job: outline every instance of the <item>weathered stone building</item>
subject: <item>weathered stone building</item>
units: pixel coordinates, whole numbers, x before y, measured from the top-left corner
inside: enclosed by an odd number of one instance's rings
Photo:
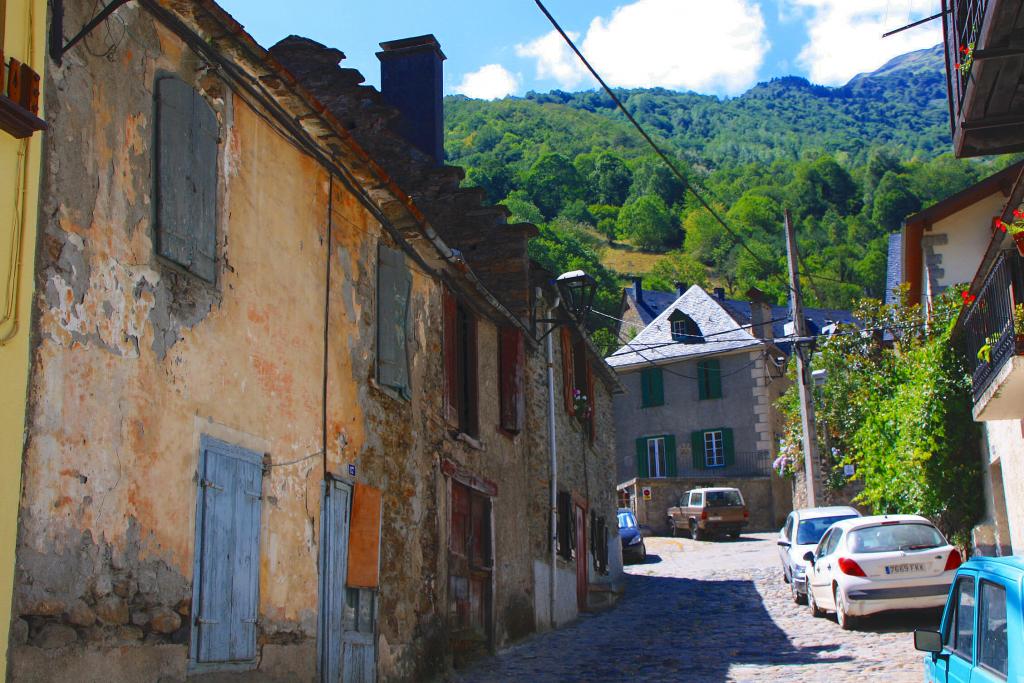
[[[383,44],[384,95],[364,86],[357,72],[338,68],[341,52],[292,38],[267,53],[210,0],[141,0],[116,9],[126,33],[103,52],[75,48],[47,71],[50,132],[46,145],[15,591],[10,673],[12,680],[179,680],[208,672],[254,669],[281,680],[421,680],[463,659],[564,621],[614,595],[621,566],[615,520],[612,401],[616,377],[580,332],[561,291],[526,255],[532,225],[507,225],[505,208],[484,206],[479,191],[459,189],[462,172],[440,164],[440,119],[419,118],[441,106],[440,49],[431,38]],[[64,25],[81,27],[90,19],[88,7],[68,2]]]

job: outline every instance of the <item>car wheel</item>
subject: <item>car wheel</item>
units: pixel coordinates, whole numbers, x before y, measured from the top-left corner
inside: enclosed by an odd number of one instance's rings
[[[678,537],[679,533],[678,534],[678,529],[674,522],[674,520],[670,518],[668,522],[670,528],[670,532],[672,537]]]
[[[837,620],[838,625],[844,630],[853,630],[856,626],[856,618],[848,614],[848,606],[841,590],[836,587],[834,591]]]
[[[643,542],[641,544],[641,548],[639,562],[640,564],[646,563],[647,557],[646,548]]]
[[[794,582],[790,581],[791,595],[794,603],[798,605],[802,605],[806,603],[807,597],[803,594],[799,592]]]
[[[736,532],[729,532],[728,536],[732,539],[735,540],[739,538],[740,536],[740,532],[738,531],[734,531]]]
[[[784,567],[783,574],[783,582],[786,584],[791,584],[791,580],[788,572]]]
[[[813,591],[810,589],[810,585],[808,585],[807,602],[811,617],[818,618],[824,617],[825,613],[823,610],[819,609],[814,599]]]
[[[695,520],[691,520],[689,524],[690,534],[692,540],[697,541],[702,540],[703,536],[698,524]]]

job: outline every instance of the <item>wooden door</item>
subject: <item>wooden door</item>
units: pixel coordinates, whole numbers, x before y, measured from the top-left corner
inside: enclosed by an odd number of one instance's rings
[[[587,609],[588,585],[588,561],[586,523],[586,513],[584,508],[577,504],[573,506],[575,513],[577,594],[578,610],[583,611]]]
[[[342,642],[343,664],[343,683],[374,683],[376,670],[375,647],[376,592],[371,589],[347,588],[346,593],[346,602],[343,623]]]
[[[331,479],[324,486],[321,524],[318,647],[320,678],[325,683],[336,683],[341,680],[343,639],[343,625],[346,607],[346,580],[351,490],[348,485]]]
[[[452,480],[449,556],[449,614],[456,651],[467,654],[482,648],[489,648],[491,639],[491,589],[493,569],[491,530],[490,497],[458,482]]]

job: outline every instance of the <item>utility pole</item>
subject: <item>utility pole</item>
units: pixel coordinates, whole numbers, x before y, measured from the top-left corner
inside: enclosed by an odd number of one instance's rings
[[[809,508],[817,506],[816,492],[818,480],[819,461],[817,451],[816,432],[813,402],[813,383],[808,362],[810,358],[810,346],[808,342],[794,341],[793,345],[796,358],[803,438],[807,504]],[[798,273],[798,255],[795,234],[789,209],[784,211],[790,291],[790,309],[795,334],[798,339],[807,337]]]

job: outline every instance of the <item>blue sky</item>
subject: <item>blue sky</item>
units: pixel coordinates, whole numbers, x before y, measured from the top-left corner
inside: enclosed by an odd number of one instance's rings
[[[894,56],[942,42],[939,20],[883,40],[881,32],[938,12],[938,0],[621,0],[546,0],[547,6],[612,86],[659,87],[721,95],[738,95],[755,83],[777,76],[798,75],[826,85],[840,85],[858,73],[875,69]],[[378,42],[428,33],[436,35],[448,59],[445,66],[445,90],[485,99],[553,89],[580,90],[595,87],[531,0],[471,0],[348,2],[337,0],[219,0],[221,4],[265,47],[290,34],[304,35],[346,52],[346,66],[359,69],[371,84],[378,85]]]

